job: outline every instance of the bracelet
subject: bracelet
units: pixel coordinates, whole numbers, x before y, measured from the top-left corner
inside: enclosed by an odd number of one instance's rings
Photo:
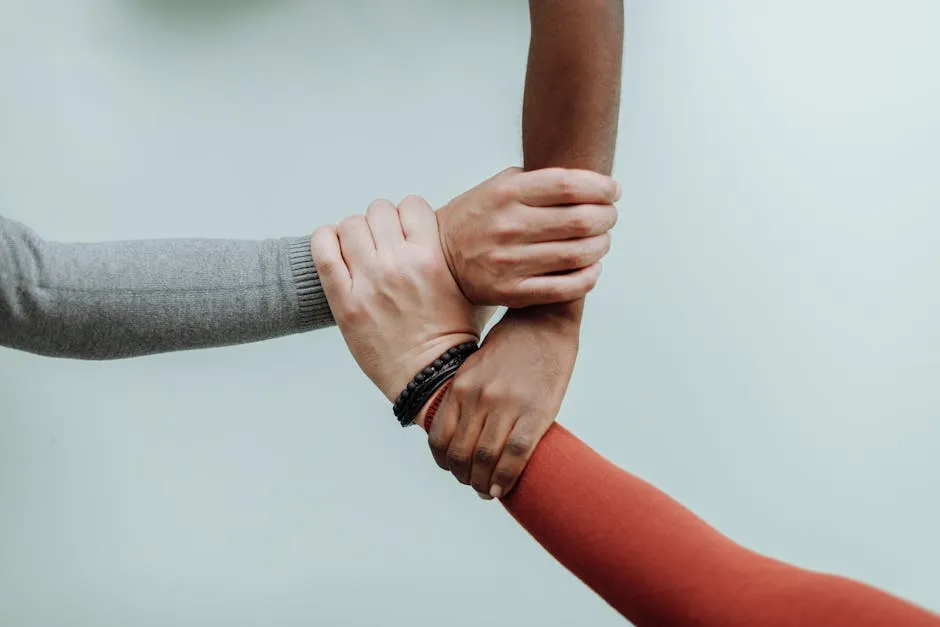
[[[434,420],[443,400],[444,395],[450,386],[450,382],[446,382],[434,395],[428,406],[425,416],[425,422],[424,427],[426,432],[430,433]]]
[[[422,408],[436,391],[454,376],[464,361],[478,349],[476,342],[466,342],[449,349],[420,372],[413,378],[397,397],[393,405],[393,412],[402,427],[411,426]]]

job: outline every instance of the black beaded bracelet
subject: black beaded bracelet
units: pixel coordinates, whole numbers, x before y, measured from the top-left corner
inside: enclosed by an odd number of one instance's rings
[[[411,426],[422,408],[438,389],[455,375],[457,371],[464,361],[478,349],[476,342],[466,342],[449,349],[420,372],[413,378],[397,397],[393,405],[393,412],[398,419],[402,427]]]

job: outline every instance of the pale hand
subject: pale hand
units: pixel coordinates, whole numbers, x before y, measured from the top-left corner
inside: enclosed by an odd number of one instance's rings
[[[467,299],[475,305],[502,305],[517,307],[572,301],[581,298],[595,286],[600,272],[599,262],[609,250],[611,229],[617,221],[617,211],[613,204],[620,198],[620,186],[610,177],[590,171],[555,168],[524,172],[518,168],[509,168],[452,200],[437,212],[442,247],[450,269]]]
[[[423,199],[411,195],[397,207],[387,201],[374,201],[364,215],[348,218],[335,227],[322,227],[315,232],[311,241],[313,259],[332,312],[352,355],[362,370],[391,402],[417,373],[450,347],[471,340],[478,340],[485,321],[485,316],[465,299],[449,270],[442,252],[434,211]]]

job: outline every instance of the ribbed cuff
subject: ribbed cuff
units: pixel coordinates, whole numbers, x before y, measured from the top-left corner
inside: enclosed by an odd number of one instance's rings
[[[298,324],[301,328],[314,329],[334,325],[335,321],[322,288],[316,268],[312,258],[310,242],[309,237],[293,241],[289,245],[289,260],[297,294]]]

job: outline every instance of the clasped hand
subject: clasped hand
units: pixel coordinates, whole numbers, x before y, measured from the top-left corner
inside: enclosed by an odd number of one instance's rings
[[[512,167],[452,200],[436,213],[420,196],[409,196],[397,206],[386,200],[373,201],[366,213],[317,230],[311,239],[312,253],[330,307],[349,349],[361,369],[389,400],[393,400],[412,377],[447,348],[480,337],[494,305],[529,308],[530,314],[501,321],[474,356],[461,368],[445,397],[429,440],[437,463],[483,495],[501,496],[512,489],[539,439],[556,416],[577,353],[577,330],[532,306],[579,300],[596,285],[618,213],[612,203],[619,199],[620,187],[609,177],[586,171],[555,169],[525,172]],[[527,350],[540,341],[556,344],[571,366],[560,365],[552,351]],[[513,353],[528,351],[523,371],[503,372]],[[513,429],[525,418],[523,409],[534,416],[534,423],[517,435]]]

